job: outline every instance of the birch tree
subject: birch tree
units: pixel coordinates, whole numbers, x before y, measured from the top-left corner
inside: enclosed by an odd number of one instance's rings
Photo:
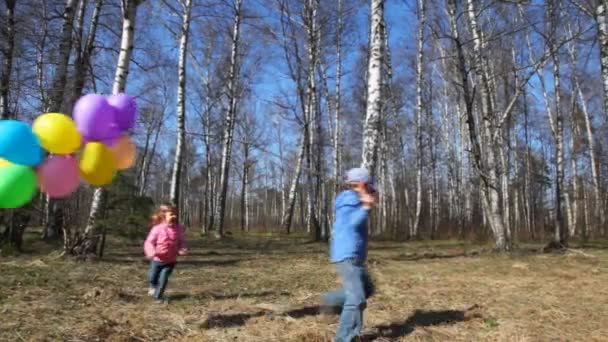
[[[60,112],[62,109],[66,86],[68,67],[73,41],[72,37],[73,31],[74,18],[78,3],[78,0],[66,0],[66,1],[63,13],[63,21],[60,42],[56,62],[55,74],[49,94],[50,94],[48,106],[46,109],[47,112]]]
[[[112,88],[112,93],[116,95],[125,91],[133,47],[135,28],[135,23],[138,6],[145,0],[121,0],[122,24],[122,29],[120,51],[118,57],[115,75]],[[99,248],[100,238],[97,220],[102,212],[106,195],[104,188],[96,188],[94,193],[88,218],[84,233],[84,239],[75,250],[81,255],[98,254],[102,252]]]
[[[416,67],[416,165],[417,169],[416,174],[416,206],[414,226],[412,233],[413,237],[417,237],[419,231],[422,208],[422,193],[423,153],[422,130],[422,121],[423,103],[422,98],[423,76],[424,54],[424,36],[426,20],[426,15],[425,0],[418,0],[418,13],[419,21],[418,25],[417,42]]]
[[[9,108],[9,94],[11,74],[13,66],[13,58],[15,47],[15,32],[16,28],[15,19],[15,9],[17,0],[5,0],[5,7],[6,5],[5,15],[6,39],[3,45],[3,58],[2,69],[0,77],[0,119],[4,120],[12,118]]]
[[[382,68],[384,57],[384,32],[385,28],[384,15],[384,0],[371,0],[370,17],[370,54],[368,68],[367,92],[368,96],[367,101],[366,115],[364,120],[362,158],[362,166],[366,168],[374,175],[376,170],[379,143],[382,101]]]
[[[72,50],[73,38],[74,17],[79,1],[75,0],[66,0],[62,18],[63,20],[58,52],[56,56],[56,64],[55,71],[49,94],[48,102],[45,109],[46,112],[62,112],[64,105],[65,92],[67,84],[67,80],[68,66]],[[63,213],[61,200],[52,199],[47,195],[45,210],[46,220],[46,224],[43,231],[43,240],[54,239],[59,236]],[[86,2],[82,1],[80,8],[84,8]],[[85,14],[81,12],[82,16]]]
[[[340,148],[341,130],[340,119],[341,105],[342,97],[341,99],[342,59],[342,46],[343,24],[343,0],[338,0],[337,14],[338,18],[336,37],[336,66],[335,97],[333,142],[334,156],[333,154],[334,164],[335,193],[337,193],[340,187],[341,171],[341,153]]]
[[[177,106],[177,133],[176,150],[174,158],[171,181],[170,199],[173,205],[179,206],[180,181],[182,172],[185,143],[186,103],[186,69],[189,32],[191,17],[192,0],[179,1],[183,7],[183,13],[181,31],[179,52],[178,77]]]
[[[225,117],[223,137],[222,140],[222,151],[220,169],[219,191],[217,192],[216,213],[217,224],[215,226],[216,230],[215,234],[218,239],[224,237],[224,225],[226,202],[226,197],[228,193],[229,172],[230,168],[232,149],[234,127],[236,118],[238,97],[239,61],[239,49],[240,29],[242,17],[242,0],[235,0],[233,9],[234,19],[232,31],[230,63],[228,77],[228,95],[229,107]]]
[[[594,206],[596,219],[598,224],[602,225],[605,221],[602,198],[600,187],[600,181],[597,157],[597,152],[595,146],[595,138],[593,132],[593,127],[589,111],[587,105],[587,100],[584,95],[581,86],[578,75],[577,60],[578,62],[578,55],[573,43],[571,41],[568,45],[568,50],[572,71],[572,81],[575,93],[572,97],[576,97],[581,108],[585,126],[585,130],[587,141],[588,153],[590,161],[590,166],[592,177],[595,203]],[[573,34],[569,26],[569,35],[572,36]]]

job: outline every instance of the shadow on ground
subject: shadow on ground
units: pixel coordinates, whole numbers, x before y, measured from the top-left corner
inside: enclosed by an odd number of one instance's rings
[[[288,296],[292,293],[285,291],[260,291],[258,292],[230,293],[208,292],[197,293],[193,294],[189,293],[178,293],[171,295],[169,299],[173,301],[192,300],[190,299],[199,300],[204,299],[223,300],[245,298],[262,298],[284,296]]]
[[[422,260],[443,259],[447,259],[465,257],[473,257],[480,256],[482,252],[476,251],[469,252],[465,252],[450,254],[429,253],[401,254],[396,256],[389,259],[396,261],[417,261]]]
[[[424,327],[453,324],[470,320],[474,318],[482,318],[479,306],[475,305],[465,311],[459,310],[427,311],[417,310],[409,317],[405,321],[392,323],[384,325],[379,325],[374,327],[375,333],[363,335],[361,341],[373,341],[379,338],[385,338],[394,339],[406,336],[412,333],[416,327]]]
[[[203,266],[237,266],[241,262],[246,260],[240,259],[210,259],[206,260],[188,259],[184,258],[184,259],[178,261],[179,268],[205,267]],[[101,261],[106,263],[119,264],[146,264],[150,262],[144,258],[116,257],[111,256],[102,259]]]
[[[320,314],[320,306],[316,305],[310,305],[297,308],[283,312],[277,312],[268,310],[264,310],[248,313],[224,314],[211,314],[202,325],[203,329],[224,328],[236,327],[245,325],[248,320],[254,318],[264,316],[272,317],[273,316],[287,316],[293,318],[303,318],[309,316],[315,316]]]

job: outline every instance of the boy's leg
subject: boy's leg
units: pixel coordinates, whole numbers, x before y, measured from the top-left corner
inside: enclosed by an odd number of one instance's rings
[[[375,294],[375,286],[373,282],[373,280],[369,274],[366,267],[364,267],[363,278],[364,287],[365,291],[365,298],[367,299],[371,297]]]
[[[356,337],[360,335],[363,323],[363,311],[366,305],[366,294],[364,282],[364,267],[348,261],[338,264],[338,270],[343,281],[344,287],[345,300],[336,337],[336,342],[349,342]]]
[[[341,307],[344,305],[345,299],[345,292],[343,288],[337,290],[325,293],[322,298],[323,304],[324,306],[337,307]]]
[[[169,278],[174,268],[175,264],[163,264],[160,273],[159,282],[155,295],[154,294],[155,299],[162,299],[164,292],[168,282],[168,278]]]
[[[345,300],[345,293],[343,288],[334,291],[325,293],[322,297],[321,313],[328,314],[341,314],[342,310]]]

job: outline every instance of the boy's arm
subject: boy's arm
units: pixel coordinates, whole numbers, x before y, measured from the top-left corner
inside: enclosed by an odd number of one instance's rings
[[[358,226],[364,222],[368,217],[370,208],[366,208],[361,201],[358,195],[353,194],[342,195],[336,202],[336,207],[337,211],[336,216],[341,215],[346,215],[347,220],[350,226]],[[339,210],[342,213],[338,213]]]
[[[370,209],[363,206],[357,206],[359,207],[352,208],[352,210],[350,220],[350,224],[353,226],[357,227],[363,223],[367,218],[369,214]]]
[[[150,259],[154,257],[155,255],[155,248],[157,240],[158,234],[158,226],[154,226],[151,230],[146,239],[144,243],[144,250],[146,257]]]

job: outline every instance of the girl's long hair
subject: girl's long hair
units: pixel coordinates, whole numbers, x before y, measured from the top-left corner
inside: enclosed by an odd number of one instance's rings
[[[158,207],[154,213],[151,218],[151,226],[155,226],[164,222],[166,215],[167,212],[171,212],[177,215],[177,208],[171,204],[163,204]]]

